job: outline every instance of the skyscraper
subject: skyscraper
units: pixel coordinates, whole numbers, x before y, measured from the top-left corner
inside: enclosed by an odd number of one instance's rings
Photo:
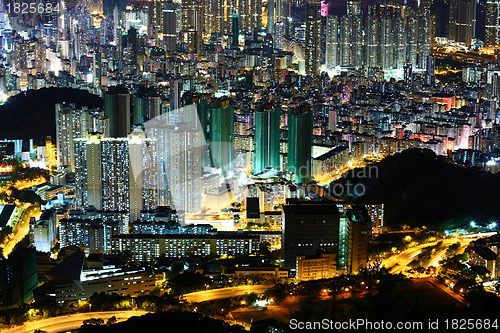
[[[126,35],[123,35],[126,48],[129,50],[129,56],[131,57],[128,59],[134,63],[138,63],[139,48],[139,39],[138,30],[131,26]]]
[[[110,88],[104,94],[104,114],[109,120],[110,136],[114,138],[125,137],[129,134],[131,129],[130,122],[130,95],[127,89],[121,85],[116,87]]]
[[[380,46],[379,42],[380,30],[380,24],[381,16],[370,15],[367,17],[366,30],[366,43],[367,63],[367,67],[371,68],[376,67],[381,67],[380,58],[380,54],[379,50]]]
[[[191,53],[197,53],[201,52],[202,48],[203,21],[203,4],[201,0],[182,0],[182,31],[185,37],[184,39],[188,44]]]
[[[239,36],[239,22],[238,24],[239,18],[237,13],[234,13],[232,16],[232,45],[231,43],[232,48],[238,48],[239,40],[238,42]]]
[[[148,11],[149,25],[160,31],[161,28],[163,24],[163,10],[165,1],[161,0],[149,0],[148,7]]]
[[[198,5],[199,1],[197,0],[183,0],[181,1],[182,7],[182,30],[185,31],[193,30],[196,25],[197,25],[196,20],[199,18],[197,12],[199,10],[199,6]]]
[[[167,131],[170,151],[168,153],[166,170],[167,174],[168,184],[174,208],[179,212],[183,213],[196,213],[200,211],[202,207],[201,200],[201,188],[202,184],[201,172],[202,168],[201,164],[203,140],[202,139],[202,131],[191,127],[188,123],[178,123],[176,127]]]
[[[360,15],[361,13],[361,1],[357,0],[351,0],[347,1],[347,15],[349,16]]]
[[[250,0],[239,0],[238,5],[238,11],[239,21],[240,31],[242,31],[246,34],[250,32],[250,23],[249,4]]]
[[[393,45],[394,40],[393,37],[393,30],[392,19],[387,16],[382,16],[380,22],[380,46],[381,50],[380,54],[381,56],[380,63],[380,67],[388,69],[393,67],[393,62],[394,58],[393,51],[394,50]]]
[[[340,213],[334,203],[309,203],[304,203],[288,204],[283,206],[283,212],[282,259],[284,259],[284,266],[293,270],[296,268],[296,257],[299,255],[313,255],[319,253],[336,253],[338,250]]]
[[[316,0],[309,0],[306,5],[306,25],[305,48],[305,69],[307,75],[318,73],[321,47],[321,2]]]
[[[102,184],[101,161],[101,152],[100,141],[103,137],[102,134],[88,134],[86,138],[75,139],[75,204],[77,209],[84,209],[92,206],[99,210],[102,209]]]
[[[82,209],[88,206],[88,194],[87,171],[87,141],[85,138],[82,138],[74,140],[75,171],[75,205],[77,209]]]
[[[360,13],[359,15],[355,15],[351,17],[351,25],[352,23],[351,32],[351,41],[350,39],[351,47],[351,61],[352,65],[357,67],[361,67],[365,66],[365,62],[364,58],[365,54],[364,47],[365,42],[364,37],[363,17]]]
[[[427,15],[418,15],[418,28],[417,43],[418,41],[417,50],[417,67],[422,69],[426,68],[429,54],[431,49],[431,28],[432,24],[431,17]]]
[[[75,149],[75,153],[77,164],[75,171],[75,178],[76,206],[79,208],[86,208],[93,205],[97,210],[113,211],[129,211],[130,203],[129,199],[130,195],[130,184],[129,173],[130,169],[129,140],[126,138],[103,138],[101,134],[88,134],[87,138],[76,140]]]
[[[427,65],[426,78],[427,84],[431,86],[435,84],[435,59],[433,55],[429,55],[427,59]]]
[[[133,97],[133,125],[139,125],[144,123],[144,122],[154,118],[161,114],[161,99],[157,96],[149,96],[139,95]]]
[[[108,211],[129,211],[130,200],[129,169],[130,165],[129,152],[129,143],[127,138],[109,138],[100,140],[101,150],[101,160],[102,204],[102,209]]]
[[[255,142],[254,165],[254,174],[257,174],[261,172],[266,168],[271,168],[275,170],[280,170],[280,109],[271,103],[266,103],[259,106],[259,109],[255,113]]]
[[[418,17],[412,15],[407,17],[407,23],[406,27],[407,37],[407,43],[406,56],[409,63],[416,69],[418,50]]]
[[[59,165],[68,165],[75,169],[74,146],[74,140],[80,138],[85,138],[87,133],[97,131],[106,132],[107,124],[106,126],[107,120],[103,119],[102,114],[94,110],[91,110],[86,107],[76,108],[74,104],[67,105],[65,104],[55,104],[56,122],[56,136],[57,160]]]
[[[327,71],[335,67],[340,64],[339,61],[339,40],[338,36],[339,22],[337,16],[331,15],[327,16],[326,37],[326,50],[325,59]]]
[[[112,15],[114,9],[116,6],[119,10],[124,12],[126,9],[126,0],[103,0],[103,11],[104,15]]]
[[[340,21],[339,50],[339,65],[344,66],[348,66],[352,64],[351,57],[351,33],[352,29],[351,18],[350,16],[341,16]]]
[[[1,257],[0,260],[0,307],[5,308],[15,305],[20,305],[29,302],[33,295],[33,291],[37,286],[38,282],[37,263],[37,257],[35,248],[16,247],[12,253],[7,258]]]
[[[233,147],[234,143],[234,106],[230,104],[230,99],[221,99],[213,102],[210,109],[210,130],[209,134],[210,140],[210,154],[212,167],[214,166],[222,169],[223,174],[227,175],[234,167],[234,151]]]
[[[440,37],[448,37],[449,31],[449,21],[450,23],[449,16],[450,12],[449,7],[450,4],[448,0],[433,0],[430,10],[432,17],[435,18],[435,36]]]
[[[283,27],[284,31],[283,32],[284,36],[288,36],[290,35],[291,13],[291,4],[290,0],[277,0],[280,4],[276,6],[277,16],[277,21],[283,23]]]
[[[313,116],[309,106],[304,105],[288,111],[288,131],[287,170],[295,174],[295,183],[308,183],[311,179],[311,160],[312,138],[312,134]]]
[[[367,252],[368,238],[371,233],[371,220],[365,208],[361,206],[354,206],[347,208],[329,201],[309,201],[305,202],[290,200],[283,207],[282,255],[285,267],[294,270],[297,265],[297,256],[331,253],[337,253],[337,265],[336,270],[354,274],[366,266],[368,257]]]
[[[267,15],[268,19],[267,26],[267,32],[273,34],[274,34],[275,25],[280,22],[287,26],[288,26],[288,21],[290,14],[290,0],[267,0]]]
[[[157,161],[158,157],[157,146],[157,141],[153,139],[146,139],[143,130],[134,130],[129,137],[130,165],[129,175],[130,191],[130,221],[136,221],[140,216],[140,210],[151,210],[155,208],[159,205],[158,200],[158,182]]]
[[[176,51],[177,32],[176,27],[176,12],[178,9],[178,5],[170,1],[166,2],[163,2],[162,14],[163,42],[164,47],[167,52],[172,53]]]
[[[344,15],[337,18],[331,15],[327,18],[325,63],[328,69],[338,66],[347,66],[389,69],[403,69],[405,62],[411,62],[415,68],[425,69],[430,52],[432,33],[432,17],[425,11],[417,12],[406,7],[392,4],[370,6],[368,15],[361,15],[356,5],[357,1],[353,1],[352,4],[348,4],[348,15]]]
[[[487,0],[486,5],[486,14],[485,37],[485,44],[488,46],[495,46],[500,45],[500,0]]]
[[[137,96],[132,97],[132,124],[138,126],[136,125],[140,125],[145,122],[146,98]]]
[[[394,64],[395,68],[399,68],[399,69],[403,68],[405,63],[407,59],[406,48],[407,50],[407,41],[406,34],[405,21],[403,17],[397,16],[394,20],[394,51]]]
[[[183,100],[184,106],[188,106],[193,104],[196,105],[196,112],[185,112],[183,121],[190,123],[197,129],[201,130],[203,136],[202,140],[206,143],[208,136],[208,115],[209,113],[207,97],[206,95],[201,95],[189,93],[188,92],[183,95]],[[208,166],[208,147],[205,147],[205,149],[202,149],[202,167]],[[198,117],[195,119],[191,118]]]
[[[267,20],[268,18],[267,27],[267,32],[271,34],[275,33],[274,32],[274,26],[277,21],[276,20],[276,5],[280,6],[279,5],[279,1],[275,0],[267,0]]]
[[[464,43],[470,46],[475,33],[476,17],[476,0],[450,0],[449,34],[449,39],[457,42]]]
[[[70,106],[69,105],[55,104],[56,124],[56,138],[57,156],[57,160],[59,165],[70,165],[74,170],[73,140],[75,139],[73,113],[74,105]]]

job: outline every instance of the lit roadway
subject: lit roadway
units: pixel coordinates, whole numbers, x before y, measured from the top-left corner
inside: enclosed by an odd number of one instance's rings
[[[445,252],[447,251],[447,247],[445,248],[440,250],[435,253],[431,258],[428,265],[430,268],[430,266],[437,267],[439,266],[439,261],[445,258]]]
[[[186,294],[184,294],[184,299],[189,302],[196,303],[200,302],[209,301],[234,297],[241,296],[248,293],[249,294],[253,292],[258,293],[263,293],[267,289],[274,285],[244,285],[246,286],[231,287],[227,288],[215,289],[197,292]]]
[[[14,184],[13,185],[16,189],[20,190],[24,190],[30,188],[34,186],[40,185],[45,183],[48,181],[43,177],[39,177],[33,180],[22,180],[18,181]]]
[[[461,238],[460,240],[456,239],[451,239],[452,243],[451,244],[444,242],[443,242],[445,246],[447,247],[443,249],[439,251],[438,251],[432,256],[428,266],[432,266],[437,267],[439,266],[439,261],[445,258],[445,253],[449,246],[453,244],[458,242],[462,244],[461,245],[457,251],[456,250],[455,255],[463,253],[466,248],[472,240],[472,239]]]
[[[438,58],[451,58],[462,61],[473,62],[473,63],[485,61],[493,61],[495,60],[494,56],[493,56],[486,54],[482,54],[471,52],[459,52],[461,51],[453,52],[445,52],[437,50],[436,50],[431,53]]]
[[[137,310],[129,310],[127,311],[113,311],[93,312],[73,314],[69,315],[45,319],[26,323],[25,325],[10,329],[3,332],[8,333],[31,333],[37,330],[41,330],[52,333],[59,332],[64,332],[78,328],[82,325],[84,320],[95,318],[95,319],[102,318],[105,322],[114,315],[118,321],[124,321],[134,316],[140,316],[148,313],[147,311]]]
[[[17,231],[13,235],[13,236],[3,247],[3,255],[6,257],[11,253],[17,243],[21,241],[29,232],[29,218],[23,218],[23,214],[28,214],[27,208],[29,208],[30,204],[24,204],[20,208],[20,213],[18,217],[17,216],[18,221],[14,222],[15,227],[12,228]],[[39,213],[38,216],[33,217],[39,217]],[[32,216],[34,215],[29,215]]]
[[[390,273],[396,274],[401,273],[405,273],[406,266],[410,264],[414,260],[417,255],[421,253],[422,249],[429,246],[435,246],[438,242],[428,243],[419,245],[408,249],[400,253],[382,261],[383,266],[389,269]],[[450,239],[446,239],[442,240],[444,248],[438,251],[432,256],[428,266],[433,266],[437,267],[439,264],[439,260],[441,260],[445,253],[447,248],[451,245],[458,242],[465,243],[459,250],[466,247],[470,241],[466,239],[459,239],[454,238]]]
[[[433,285],[439,288],[458,301],[464,304],[466,303],[465,299],[460,295],[451,290],[445,285],[435,277],[426,277],[428,278],[423,278],[421,279],[426,280]]]
[[[389,269],[390,273],[395,274],[401,273],[408,264],[419,254],[420,254],[422,249],[429,246],[433,246],[437,244],[437,242],[428,243],[419,245],[408,249],[398,254],[394,255],[389,258],[382,261],[382,266]]]
[[[343,167],[331,173],[326,173],[322,175],[320,179],[317,180],[318,185],[322,186],[327,185],[334,181],[339,179],[346,173],[357,168],[362,168],[370,165],[375,162],[377,162],[382,159],[376,156],[370,155],[368,156],[364,156],[362,160],[352,161],[349,164],[343,165]],[[363,160],[368,158],[371,162],[367,163]]]

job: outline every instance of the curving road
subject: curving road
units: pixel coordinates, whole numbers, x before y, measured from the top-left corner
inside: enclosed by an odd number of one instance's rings
[[[433,285],[439,288],[455,299],[463,304],[466,304],[466,302],[464,298],[460,295],[456,293],[450,289],[440,281],[436,278],[432,277],[428,278],[423,278],[430,282]]]
[[[50,318],[26,323],[25,325],[16,327],[3,332],[8,333],[32,333],[37,329],[52,333],[60,332],[64,332],[78,328],[82,325],[84,320],[95,318],[102,318],[105,322],[110,318],[115,316],[118,322],[126,320],[134,316],[140,316],[149,312],[141,310],[129,310],[127,311],[111,311],[93,312],[73,314],[64,316]]]
[[[186,294],[184,294],[184,299],[189,302],[195,303],[235,297],[244,295],[244,294],[253,292],[257,293],[261,293],[274,285],[247,285],[245,286],[231,287],[227,288],[215,289],[197,292]]]
[[[28,213],[28,209],[30,206],[30,204],[22,204],[19,209],[18,215],[14,224],[15,233],[12,234],[12,238],[6,244],[2,244],[3,246],[3,254],[5,258],[12,252],[14,248],[29,232],[29,217],[33,216],[33,217],[38,218],[42,213],[38,212],[34,215],[32,211],[28,217],[23,216]]]
[[[408,249],[400,253],[382,261],[383,266],[389,269],[390,273],[395,274],[402,273],[404,274],[408,265],[410,264],[417,255],[421,253],[422,249],[429,246],[435,246],[438,242],[428,243],[419,245]],[[430,261],[429,267],[430,265],[437,267],[439,265],[439,261],[444,254],[447,248],[451,245],[457,242],[465,243],[461,248],[461,249],[466,247],[470,241],[466,239],[459,239],[454,238],[450,239],[442,239],[444,248],[434,254]]]
[[[389,269],[390,273],[395,274],[401,273],[404,269],[417,255],[421,253],[422,249],[426,247],[436,245],[437,241],[432,243],[428,243],[419,245],[408,249],[400,253],[382,261],[382,266]]]

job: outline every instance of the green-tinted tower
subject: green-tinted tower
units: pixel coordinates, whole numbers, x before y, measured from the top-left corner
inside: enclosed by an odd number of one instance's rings
[[[127,89],[123,86],[117,86],[115,87],[110,87],[107,92],[104,93],[104,114],[109,120],[109,125],[110,137],[116,138],[121,137],[127,137],[131,130],[130,95]]]
[[[210,152],[211,166],[222,168],[223,175],[227,176],[234,168],[234,106],[230,104],[230,99],[220,99],[213,102],[210,109],[210,131],[209,135],[210,141]]]
[[[132,27],[128,30],[127,41],[127,46],[131,48],[132,59],[131,60],[135,63],[137,63],[138,59],[138,34],[137,30],[133,27]]]
[[[232,16],[232,48],[238,48],[239,42],[238,40],[239,36],[239,25],[238,20],[239,22],[239,17],[237,13],[234,13]]]
[[[147,98],[134,96],[133,99],[133,113],[132,111],[133,117],[133,125],[139,125],[143,124],[145,120],[146,106],[146,99]]]
[[[255,140],[254,163],[254,174],[258,174],[268,167],[280,171],[280,109],[271,103],[267,103],[262,105],[261,105],[255,113]]]
[[[288,111],[288,137],[287,170],[295,174],[295,182],[306,184],[311,180],[311,161],[312,139],[313,116],[309,106],[304,105]]]
[[[208,95],[203,95],[197,94],[190,92],[186,92],[182,98],[183,106],[187,106],[189,105],[196,104],[197,115],[198,117],[198,122],[194,119],[188,119],[184,118],[184,121],[191,123],[191,122],[195,123],[195,127],[201,126],[205,139],[208,139],[207,135],[208,119]],[[185,114],[185,117],[191,117],[191,114]]]
[[[194,104],[196,105],[196,109],[197,119],[186,119],[191,118],[195,115],[191,113],[185,113],[184,117],[184,122],[190,123],[194,124],[195,128],[201,127],[203,134],[203,138],[206,142],[208,139],[208,96],[206,95],[195,94],[191,92],[188,92],[183,95],[183,106],[186,106]],[[207,166],[208,164],[208,153],[207,149],[202,149],[202,167]]]

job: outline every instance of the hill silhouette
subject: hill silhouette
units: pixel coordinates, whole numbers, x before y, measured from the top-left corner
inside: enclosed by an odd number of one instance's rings
[[[119,333],[126,332],[187,332],[230,333],[246,332],[242,326],[234,325],[230,325],[221,319],[216,319],[193,312],[183,311],[166,311],[168,312],[150,313],[139,317],[135,316],[125,321],[110,326],[102,325],[84,325],[76,331],[80,333],[105,332],[110,333],[115,332]]]
[[[55,117],[54,104],[63,102],[70,103],[74,103],[78,106],[98,107],[102,106],[102,99],[98,96],[92,94],[85,90],[81,90],[69,88],[50,87],[37,90],[31,90],[19,94],[8,99],[6,103],[0,107],[0,138],[16,139],[43,138],[51,135],[53,142],[55,137]]]
[[[410,149],[384,159],[374,165],[378,168],[378,172],[364,168],[357,169],[349,172],[336,182],[345,185],[348,180],[353,184],[359,183],[365,185],[366,190],[365,195],[355,199],[359,201],[373,201],[385,203],[385,212],[384,223],[389,226],[394,226],[406,224],[412,226],[458,227],[472,220],[485,224],[500,218],[500,174],[492,174],[477,168],[468,168],[456,165],[450,162],[443,156],[438,156],[430,150]]]

